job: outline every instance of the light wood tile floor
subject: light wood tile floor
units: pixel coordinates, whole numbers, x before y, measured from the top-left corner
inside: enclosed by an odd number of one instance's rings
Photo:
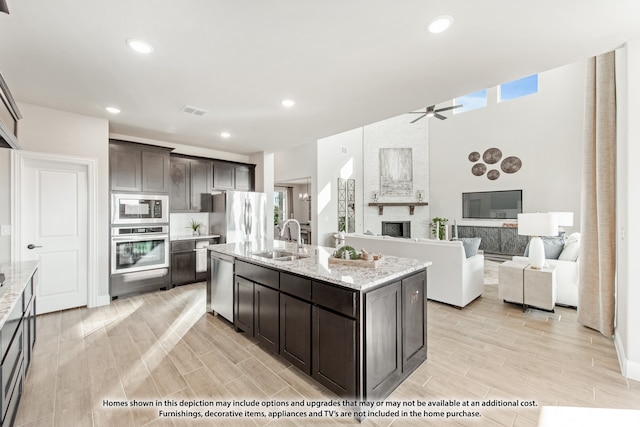
[[[227,322],[205,313],[205,285],[201,283],[117,300],[109,306],[92,309],[81,308],[39,316],[35,354],[26,382],[17,420],[18,426],[179,426],[190,425],[259,426],[358,425],[354,419],[220,419],[197,422],[189,418],[161,418],[154,408],[117,408],[104,406],[104,401],[161,400],[205,400],[254,399],[283,401],[337,399],[334,395],[283,360],[266,352],[242,334],[237,334]],[[559,307],[552,313],[531,309],[523,313],[520,307],[504,303],[497,298],[496,263],[487,260],[484,295],[462,310],[433,302],[428,302],[428,359],[388,399],[398,401],[437,401],[441,399],[478,402],[533,401],[538,405],[550,405],[640,409],[640,384],[621,376],[613,341],[577,324],[575,310]],[[413,418],[368,418],[361,424],[372,427],[425,425],[536,426],[539,407],[493,407],[465,408],[481,412],[482,418],[425,419]]]

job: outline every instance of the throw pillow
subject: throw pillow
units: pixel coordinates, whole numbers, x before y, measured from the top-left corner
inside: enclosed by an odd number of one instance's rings
[[[580,233],[572,233],[567,239],[564,245],[564,248],[560,255],[558,259],[561,260],[572,261],[574,262],[578,260],[580,249]]]
[[[472,237],[470,238],[463,238],[451,239],[454,240],[462,241],[465,253],[466,258],[468,258],[476,255],[478,251],[481,242],[481,238],[477,237]]]
[[[561,236],[557,236],[553,237],[541,237],[543,243],[545,255],[545,259],[558,259],[559,256],[564,248],[564,238]],[[529,256],[529,242],[525,249],[524,256]]]

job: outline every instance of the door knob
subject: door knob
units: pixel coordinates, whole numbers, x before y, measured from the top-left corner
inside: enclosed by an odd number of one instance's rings
[[[33,244],[28,244],[27,247],[29,249],[41,248],[43,246],[37,246]]]

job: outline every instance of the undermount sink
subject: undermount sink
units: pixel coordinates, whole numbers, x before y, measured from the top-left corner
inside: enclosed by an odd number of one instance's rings
[[[252,253],[252,256],[271,260],[276,261],[290,261],[308,257],[307,255],[303,255],[281,250],[271,250],[273,251],[268,251],[256,253]]]

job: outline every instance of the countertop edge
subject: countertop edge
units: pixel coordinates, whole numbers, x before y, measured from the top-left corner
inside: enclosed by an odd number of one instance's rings
[[[3,328],[10,314],[15,307],[19,299],[30,280],[39,267],[39,261],[27,261],[23,262],[6,264],[0,264],[0,272],[5,274],[6,278],[5,283],[0,289],[0,329]]]
[[[427,268],[432,265],[432,261],[427,261],[415,259],[405,259],[406,260],[411,260],[414,264],[403,269],[401,271],[389,272],[383,268],[377,269],[371,269],[367,267],[349,267],[351,268],[364,269],[363,271],[379,273],[381,277],[368,281],[363,284],[350,283],[324,274],[319,273],[301,267],[310,262],[309,258],[317,257],[317,255],[311,255],[306,259],[282,262],[278,261],[270,261],[266,259],[231,251],[228,249],[228,245],[211,245],[207,247],[211,251],[235,257],[234,258],[281,271],[295,274],[319,280],[346,288],[363,292],[380,285]],[[307,249],[314,251],[319,247],[306,245]],[[389,258],[398,259],[404,259],[404,258],[393,257],[389,256]]]

